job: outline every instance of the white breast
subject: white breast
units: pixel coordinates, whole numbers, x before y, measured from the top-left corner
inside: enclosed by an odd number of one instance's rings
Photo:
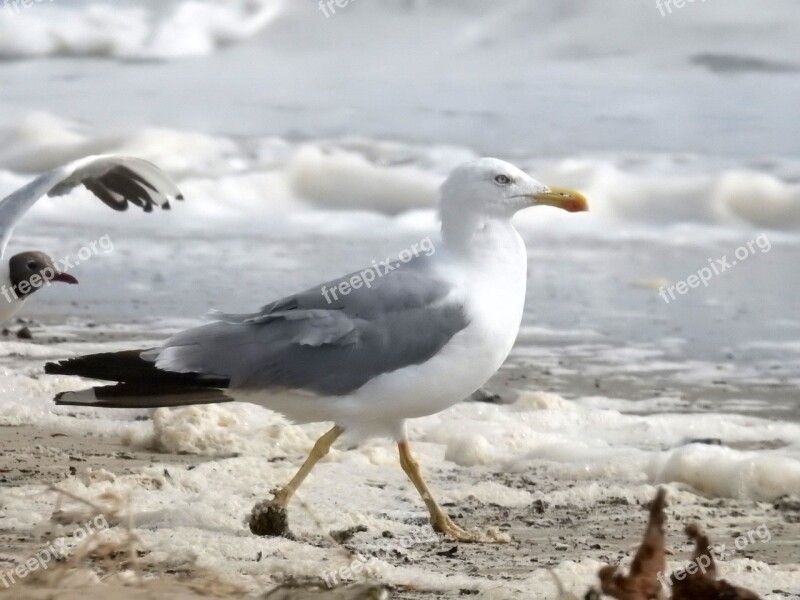
[[[434,357],[422,364],[408,367],[375,378],[353,394],[352,410],[359,415],[358,419],[362,424],[368,411],[377,423],[394,424],[404,419],[421,417],[439,412],[459,402],[481,386],[497,371],[510,353],[519,331],[525,299],[527,258],[524,243],[509,223],[507,229],[486,232],[485,239],[475,241],[482,249],[480,255],[471,257],[469,263],[453,264],[451,268],[461,280],[461,288],[453,293],[463,294],[470,325],[453,337]],[[343,409],[349,404],[343,402],[338,406]]]

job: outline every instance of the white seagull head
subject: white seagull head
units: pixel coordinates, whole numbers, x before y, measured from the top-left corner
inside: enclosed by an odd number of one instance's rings
[[[454,169],[441,187],[440,213],[444,240],[454,246],[468,247],[475,231],[481,228],[486,222],[509,221],[517,211],[528,207],[544,205],[557,207],[570,212],[588,211],[588,203],[584,196],[575,191],[544,185],[513,165],[495,158],[482,158],[461,165]]]
[[[586,199],[578,192],[561,188],[550,187],[534,179],[512,164],[495,158],[482,158],[462,164],[454,169],[442,186],[441,193],[441,208],[443,220],[454,213],[470,213],[475,216],[482,216],[498,218],[510,218],[518,211],[525,208],[542,205],[553,206],[572,212],[587,211],[588,207]]]

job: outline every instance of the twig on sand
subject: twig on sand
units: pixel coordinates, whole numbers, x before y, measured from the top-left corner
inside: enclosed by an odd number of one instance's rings
[[[670,578],[673,593],[672,600],[760,600],[759,596],[750,590],[732,585],[724,580],[717,579],[716,562],[711,547],[711,543],[708,537],[697,523],[689,523],[685,529],[685,533],[695,545],[691,563],[702,568],[688,569],[682,569],[673,573]]]
[[[659,575],[666,572],[666,554],[664,542],[664,532],[666,493],[665,488],[660,488],[650,505],[649,518],[643,541],[635,555],[628,575],[622,574],[617,566],[603,566],[598,573],[603,593],[619,600],[659,600],[664,597]]]
[[[127,564],[127,569],[133,572],[134,580],[139,580],[141,575],[138,557],[138,547],[142,541],[134,531],[130,497],[122,497],[112,492],[106,492],[98,497],[107,503],[103,507],[96,502],[51,484],[47,490],[58,494],[56,507],[50,519],[59,524],[73,523],[77,521],[102,517],[108,525],[124,523],[126,533],[124,542],[120,543],[116,542],[100,541],[100,530],[92,531],[85,541],[77,547],[67,561],[62,565],[61,576],[65,576],[70,570],[75,569],[88,557],[95,561],[99,561],[114,567],[103,569],[109,574],[117,571],[120,564]],[[61,509],[64,497],[91,508],[91,513],[87,516]],[[123,563],[119,559],[120,555],[127,555],[127,560]]]

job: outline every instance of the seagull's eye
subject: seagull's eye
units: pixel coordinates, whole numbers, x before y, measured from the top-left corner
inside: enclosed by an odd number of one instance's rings
[[[37,268],[37,264],[35,261],[31,260],[27,262],[27,268],[30,270],[34,270]]]
[[[494,180],[497,184],[502,185],[508,185],[511,181],[511,180],[508,176],[503,174],[498,174],[500,175],[495,176]]]

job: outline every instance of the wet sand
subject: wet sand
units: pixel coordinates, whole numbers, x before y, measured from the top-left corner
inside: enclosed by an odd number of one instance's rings
[[[357,532],[344,547],[368,560],[374,555],[391,563],[416,565],[445,574],[483,574],[496,583],[499,592],[507,581],[525,581],[544,567],[557,569],[567,561],[615,563],[630,555],[640,541],[646,518],[644,507],[612,494],[593,506],[584,507],[536,502],[524,509],[512,509],[476,502],[447,507],[455,518],[468,529],[495,526],[511,534],[513,543],[497,545],[458,544],[442,540],[419,542],[410,548],[392,547],[390,538],[381,543],[381,531]],[[156,465],[172,472],[191,468],[213,459],[203,457],[140,451],[127,448],[112,440],[92,437],[78,438],[28,426],[0,428],[0,452],[5,456],[0,479],[4,490],[19,485],[56,484],[84,469],[104,469],[119,476],[138,472],[142,467]],[[775,567],[800,571],[800,511],[783,510],[767,503],[710,498],[684,493],[668,509],[668,536],[677,554],[689,555],[681,530],[689,519],[698,519],[710,529],[715,541],[732,546],[736,537],[755,523],[766,524],[772,537],[769,543],[751,544],[740,555]],[[163,589],[151,588],[147,594],[135,586],[105,592],[115,598],[193,598],[180,582],[189,577],[207,576],[189,567],[178,573],[149,556],[155,549],[144,548],[141,559],[145,577],[158,579]],[[33,556],[46,544],[47,534],[3,527],[0,518],[0,570],[5,571]],[[546,469],[537,468],[521,474],[491,472],[480,475],[511,488],[548,493],[579,484]],[[466,588],[454,593],[418,588],[411,582],[406,586],[395,586],[390,590],[393,598],[447,598],[479,594],[478,590]],[[30,589],[24,585],[0,591],[12,598],[44,598],[48,595],[35,586]],[[540,577],[536,597],[552,598],[547,577]],[[428,473],[435,489],[447,488],[448,480],[436,473]],[[769,598],[798,598],[789,589],[775,588]],[[294,543],[332,545],[320,535],[314,539],[299,539]],[[343,567],[353,563],[338,548],[330,547]],[[45,458],[39,449],[44,446],[58,452]],[[263,540],[264,553],[270,552],[270,540]],[[424,521],[416,516],[408,515],[408,522]],[[610,489],[624,482],[606,481]],[[254,590],[232,584],[250,595]],[[84,591],[76,590],[73,597],[79,598]],[[505,597],[525,597],[512,593]],[[265,581],[268,590],[275,585]]]
[[[285,544],[306,545],[324,553],[327,566],[317,576],[287,576],[298,585],[319,585],[327,572],[376,559],[405,570],[405,580],[395,574],[387,588],[392,598],[451,598],[471,595],[490,598],[555,598],[546,567],[558,570],[569,584],[583,586],[575,590],[583,594],[588,575],[604,563],[616,563],[631,555],[640,540],[646,518],[642,482],[604,476],[595,502],[569,502],[569,489],[588,485],[585,478],[572,479],[557,465],[536,464],[516,473],[493,468],[465,467],[445,471],[437,465],[424,465],[433,490],[446,490],[466,479],[489,482],[544,498],[563,498],[555,503],[537,499],[524,506],[509,507],[471,497],[445,506],[466,529],[496,527],[512,535],[513,543],[500,545],[456,544],[432,535],[403,544],[391,531],[381,531],[369,524],[338,546],[321,530],[293,541],[263,539],[248,564],[241,565],[241,557],[220,566],[220,574],[189,562],[178,568],[155,547],[139,546],[142,584],[121,583],[114,567],[105,572],[90,560],[81,563],[104,572],[104,586],[68,591],[70,578],[57,576],[45,585],[32,578],[5,590],[0,584],[0,597],[37,600],[58,592],[61,598],[80,598],[85,592],[97,597],[135,599],[147,597],[182,600],[198,592],[186,584],[212,577],[220,597],[249,597],[275,589],[275,597],[381,597],[378,588],[340,588],[331,596],[276,589],[281,578],[274,567],[258,576],[258,563],[269,557],[281,563]],[[69,421],[86,419],[85,415],[68,412],[46,427],[29,424],[0,427],[0,503],[5,495],[66,482],[87,473],[110,473],[114,478],[137,477],[144,471],[160,470],[167,479],[205,465],[225,469],[225,459],[157,450],[123,442],[120,436],[100,431],[78,435],[70,432]],[[705,497],[682,483],[674,487],[668,510],[668,538],[676,562],[689,556],[682,529],[690,519],[702,522],[715,541],[732,547],[736,537],[761,525],[769,529],[770,541],[756,540],[737,555],[733,577],[739,584],[751,584],[770,599],[797,598],[800,587],[800,514],[797,502],[780,503]],[[46,523],[28,529],[6,524],[0,511],[0,571],[7,571],[35,554],[52,538]],[[508,402],[523,383],[528,387],[544,384],[545,373],[513,360],[486,387],[485,402]],[[403,492],[412,502],[407,513],[388,515],[390,519],[426,532],[426,520],[421,504]],[[443,578],[463,576],[465,582],[481,578],[481,585],[428,586],[420,573],[433,573]],[[764,583],[772,578],[763,570],[774,569],[796,589],[779,585],[767,590]],[[89,342],[113,343],[109,338],[127,338],[130,334],[87,333]],[[303,456],[277,453],[267,459],[298,466]],[[393,501],[394,485],[371,480],[378,493]],[[607,393],[623,396],[632,390],[606,380]],[[378,569],[352,578],[382,584]],[[37,344],[49,343],[44,329],[33,327]],[[708,398],[707,390],[683,389],[687,398],[694,394]],[[348,482],[342,480],[341,487],[327,492],[346,496]],[[579,396],[590,391],[576,386],[562,391]],[[301,504],[290,508],[295,517],[307,509]],[[294,572],[291,558],[285,557],[286,574]],[[33,372],[39,359],[24,359]],[[251,536],[243,522],[240,536]],[[214,585],[200,591],[214,595]],[[242,577],[230,577],[231,570],[240,572]],[[342,530],[353,525],[343,521]],[[123,557],[117,567],[126,566]]]

